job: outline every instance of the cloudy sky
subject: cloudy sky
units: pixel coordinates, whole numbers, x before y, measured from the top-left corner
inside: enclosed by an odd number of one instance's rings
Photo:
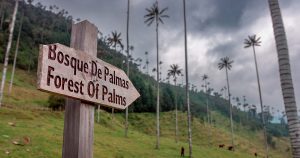
[[[187,0],[187,21],[188,43],[188,54],[190,82],[195,85],[200,89],[202,84],[201,77],[203,74],[207,74],[212,87],[218,92],[226,83],[225,72],[217,70],[217,64],[221,58],[227,56],[234,60],[233,67],[229,74],[232,95],[241,97],[246,95],[248,103],[259,105],[259,101],[257,83],[252,49],[244,49],[243,41],[249,35],[257,34],[262,40],[262,46],[257,48],[257,55],[262,87],[262,93],[264,105],[270,105],[276,109],[284,109],[280,85],[278,69],[277,56],[270,15],[268,7],[267,0]],[[86,19],[97,25],[100,31],[106,36],[115,30],[122,33],[123,42],[126,43],[126,22],[127,0],[36,0],[47,6],[55,4],[62,8],[66,9],[75,18]],[[184,46],[183,23],[183,15],[182,0],[160,0],[159,4],[161,8],[168,7],[167,14],[171,17],[166,19],[164,24],[159,26],[160,57],[163,62],[162,70],[165,76],[167,70],[171,64],[179,64],[184,70]],[[144,24],[144,20],[145,8],[148,8],[156,1],[152,0],[131,0],[130,27],[130,45],[134,46],[133,56],[145,59],[145,51],[149,51],[150,68],[154,67],[156,63],[155,30],[154,25],[149,27]],[[299,75],[300,59],[300,31],[297,31],[297,27],[300,23],[300,0],[279,0],[281,7],[287,34],[296,97],[299,109],[300,97],[300,73]]]

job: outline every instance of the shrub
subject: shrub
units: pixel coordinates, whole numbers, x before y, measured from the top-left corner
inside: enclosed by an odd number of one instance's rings
[[[48,99],[49,106],[48,107],[55,111],[56,110],[63,110],[65,106],[65,98],[59,95],[53,94],[51,94]]]

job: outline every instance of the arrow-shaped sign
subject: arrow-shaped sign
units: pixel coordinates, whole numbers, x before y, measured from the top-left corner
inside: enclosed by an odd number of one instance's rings
[[[57,44],[41,45],[40,48],[38,64],[38,89],[63,95],[70,97],[100,104],[119,109],[124,109],[137,99],[140,95],[133,85],[124,71],[118,68],[95,57],[91,56],[84,52],[56,43]]]

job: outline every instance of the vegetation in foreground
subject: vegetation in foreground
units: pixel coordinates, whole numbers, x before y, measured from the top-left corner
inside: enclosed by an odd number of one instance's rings
[[[94,135],[94,157],[106,157],[104,158],[126,157],[130,158],[135,157],[153,157],[172,158],[180,156],[180,149],[183,145],[187,154],[188,145],[186,138],[187,128],[181,128],[179,141],[176,145],[174,138],[173,125],[169,120],[173,118],[173,112],[163,113],[161,119],[162,131],[161,144],[161,150],[154,149],[155,139],[155,115],[150,113],[131,114],[129,118],[130,122],[128,138],[124,138],[124,121],[123,114],[115,115],[114,120],[111,119],[111,115],[101,110],[100,123],[95,124]],[[1,147],[0,157],[61,157],[63,137],[62,139],[63,129],[63,111],[55,112],[33,109],[24,110],[15,106],[10,108],[4,107],[0,112],[0,123],[1,127],[0,136],[0,149]],[[228,158],[253,158],[256,151],[260,156],[263,152],[263,137],[254,133],[248,133],[241,129],[236,136],[237,147],[235,152],[229,151],[225,148],[218,148],[218,144],[230,144],[229,132],[224,127],[212,128],[212,141],[208,140],[207,129],[199,120],[193,119],[193,140],[194,147],[193,151],[195,157]],[[278,158],[287,157],[288,152],[284,151],[287,144],[287,140],[283,139],[276,140],[278,145],[277,149],[271,151],[271,157]],[[180,121],[179,126],[186,127],[186,114],[181,112],[178,116]],[[30,142],[26,144],[24,138],[30,138]],[[212,145],[208,144],[212,142]]]

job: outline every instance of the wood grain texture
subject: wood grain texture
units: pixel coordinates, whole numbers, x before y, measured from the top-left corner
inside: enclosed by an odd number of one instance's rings
[[[93,158],[93,143],[94,121],[94,107],[90,105],[82,103],[78,100],[70,98],[67,98],[66,101],[65,113],[64,138],[62,156],[64,158]],[[96,36],[98,31],[97,27],[87,21],[84,21],[79,23],[72,26],[71,42],[71,47],[84,51],[88,52],[92,55],[96,56],[97,46],[97,38]]]

